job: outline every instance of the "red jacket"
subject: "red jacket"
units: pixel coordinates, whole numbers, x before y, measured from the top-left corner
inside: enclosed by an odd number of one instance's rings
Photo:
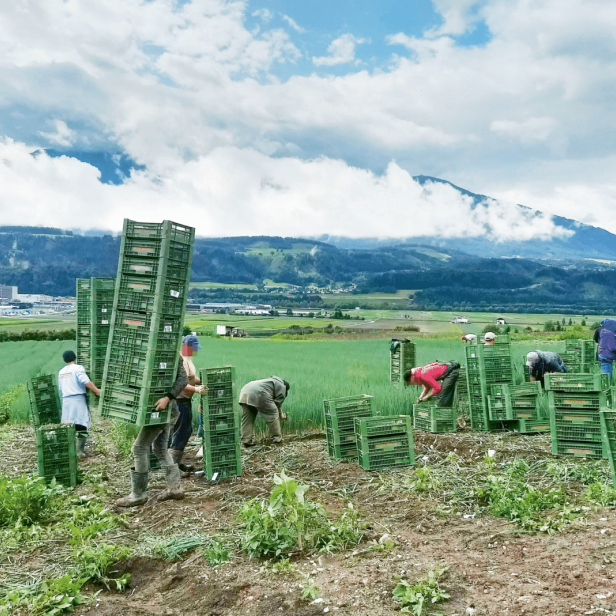
[[[416,369],[412,377],[411,382],[417,385],[421,385],[427,389],[433,389],[435,394],[439,393],[442,388],[437,379],[443,376],[447,369],[447,365],[436,362]]]

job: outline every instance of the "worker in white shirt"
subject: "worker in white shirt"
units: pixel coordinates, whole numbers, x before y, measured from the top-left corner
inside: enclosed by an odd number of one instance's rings
[[[77,449],[78,458],[86,458],[85,448],[90,424],[90,415],[86,398],[86,388],[100,396],[100,389],[93,384],[87,375],[84,367],[76,363],[76,354],[71,350],[66,350],[63,354],[63,358],[66,364],[58,373],[58,385],[62,399],[62,411],[61,422],[66,423],[73,423],[76,429]]]
[[[476,343],[477,337],[475,334],[466,334],[461,337],[461,338],[463,342],[472,344]]]

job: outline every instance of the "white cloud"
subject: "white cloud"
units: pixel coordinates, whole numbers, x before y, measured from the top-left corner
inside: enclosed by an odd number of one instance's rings
[[[164,178],[155,178],[146,172],[136,173],[121,186],[100,184],[96,168],[67,157],[52,158],[43,153],[33,156],[27,146],[8,141],[0,144],[0,184],[5,188],[0,195],[0,206],[5,224],[19,224],[26,209],[31,223],[64,227],[121,229],[124,216],[140,220],[157,220],[171,217],[169,204],[173,204],[173,218],[194,226],[200,235],[224,235],[229,233],[229,219],[233,220],[233,233],[240,235],[319,235],[325,233],[352,236],[408,237],[426,235],[453,237],[490,235],[495,240],[543,238],[561,233],[547,216],[535,216],[524,209],[490,200],[474,208],[473,201],[447,184],[431,183],[422,186],[393,161],[380,176],[327,157],[305,162],[295,158],[273,158],[250,149],[218,148],[198,159],[179,165]]]
[[[39,134],[50,143],[54,145],[58,145],[67,147],[72,145],[76,139],[76,135],[75,131],[71,130],[63,120],[55,120],[53,123],[56,132],[52,133],[40,132]]]
[[[252,16],[257,17],[259,17],[263,22],[268,23],[273,17],[272,13],[266,8],[262,8],[257,10],[252,13]]]
[[[524,121],[500,120],[493,120],[490,126],[490,130],[507,136],[525,143],[537,141],[545,141],[557,126],[557,122],[553,118],[546,117],[542,118],[530,118]]]
[[[328,48],[328,56],[316,57],[311,58],[316,66],[331,66],[348,63],[355,60],[355,46],[366,42],[366,39],[358,39],[351,34],[347,33],[332,41]]]
[[[295,30],[300,33],[302,33],[306,32],[306,30],[300,26],[290,17],[286,15],[283,15],[283,19]]]

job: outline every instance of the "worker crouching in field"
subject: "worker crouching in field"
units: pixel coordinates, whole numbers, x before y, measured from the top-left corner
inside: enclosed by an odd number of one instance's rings
[[[151,425],[142,427],[133,445],[134,468],[131,469],[131,483],[132,489],[129,495],[116,501],[116,505],[120,507],[130,507],[144,504],[147,500],[147,496],[150,446],[161,463],[161,467],[164,471],[167,485],[166,489],[158,496],[159,500],[166,500],[173,499],[180,500],[184,498],[179,467],[173,460],[168,450],[169,435],[179,416],[178,406],[176,400],[188,384],[188,377],[180,359],[175,382],[168,393],[156,402],[155,410],[160,411],[164,410],[171,404],[170,420],[167,424],[159,425]]]
[[[462,341],[466,343],[476,344],[477,336],[474,334],[466,334],[461,337]]]
[[[436,407],[451,407],[453,403],[456,382],[459,376],[459,363],[455,361],[441,362],[438,361],[423,367],[416,367],[406,371],[404,375],[405,385],[414,385],[423,386],[423,390],[416,402],[421,403],[436,397]]]
[[[179,416],[175,424],[169,452],[173,460],[179,467],[182,477],[188,476],[193,469],[182,464],[182,460],[185,448],[192,433],[192,397],[194,393],[202,394],[207,391],[207,387],[203,386],[196,374],[196,370],[192,358],[198,355],[198,350],[202,348],[197,337],[193,334],[183,337],[182,346],[182,359],[185,371],[188,378],[188,384],[177,398]]]
[[[282,411],[282,405],[289,392],[290,384],[276,375],[268,378],[249,382],[241,389],[239,403],[242,408],[241,435],[242,444],[246,447],[250,447],[255,444],[254,431],[254,422],[258,415],[262,416],[268,427],[269,437],[272,443],[282,443],[282,439],[280,419],[287,417]]]
[[[66,364],[58,373],[58,385],[62,398],[62,411],[61,422],[66,423],[74,423],[76,434],[77,455],[80,459],[86,457],[85,449],[90,425],[90,416],[86,396],[86,389],[93,391],[95,395],[100,396],[100,390],[90,380],[83,366],[76,364],[76,355],[72,350],[68,350],[63,353],[63,358]]]
[[[434,397],[436,398],[436,406],[441,407],[448,407],[453,406],[453,397],[456,390],[456,383],[460,374],[460,364],[456,361],[446,361],[444,362],[436,361],[426,366],[416,368],[412,368],[404,373],[404,381],[405,385],[420,385],[424,388],[416,402],[425,402]]]
[[[530,381],[540,381],[544,387],[544,375],[550,373],[558,373],[567,372],[566,366],[560,356],[554,352],[536,350],[527,354],[526,360],[526,364],[529,368]]]

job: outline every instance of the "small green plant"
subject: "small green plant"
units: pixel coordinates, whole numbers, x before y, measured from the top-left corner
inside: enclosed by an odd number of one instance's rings
[[[588,486],[583,495],[584,498],[591,503],[604,507],[612,507],[616,506],[616,490],[614,487],[598,482],[594,482]]]
[[[76,546],[88,543],[106,532],[117,527],[121,522],[121,518],[106,508],[97,500],[84,498],[74,502],[74,506],[68,511],[64,524],[68,527],[71,537],[68,544]]]
[[[129,572],[118,578],[110,578],[108,575],[112,567],[129,556],[130,552],[129,547],[106,544],[100,544],[95,547],[84,547],[75,551],[74,555],[78,566],[79,576],[86,581],[91,581],[105,586],[109,590],[113,585],[117,591],[121,591],[125,589],[128,583],[130,576]]]
[[[304,580],[301,596],[304,598],[311,600],[314,600],[318,598],[318,590],[314,581],[309,574],[303,574]]]
[[[227,562],[230,558],[230,552],[229,547],[223,540],[213,537],[203,551],[203,555],[211,566],[216,566]]]
[[[282,558],[279,560],[272,563],[271,569],[272,573],[279,574],[289,574],[295,572],[297,568],[294,564],[292,564],[288,558]]]
[[[167,538],[158,537],[153,535],[146,535],[143,539],[143,553],[149,555],[167,560],[177,560],[183,553],[210,544],[211,538],[207,535],[195,534],[189,535],[178,535],[173,537]]]
[[[280,476],[275,475],[273,488],[269,501],[254,499],[243,505],[239,513],[242,531],[242,548],[252,557],[279,558],[293,551],[316,550],[327,552],[340,550],[360,542],[362,537],[362,526],[357,513],[350,504],[336,524],[331,522],[321,506],[308,500],[304,496],[309,487],[287,476],[283,471]]]
[[[25,475],[17,478],[9,478],[0,474],[0,527],[29,526],[38,522],[50,515],[54,497],[64,494],[65,490],[54,482],[48,487],[42,478],[30,478]]]
[[[425,577],[412,583],[401,578],[393,591],[393,599],[402,606],[401,613],[412,614],[415,616],[424,616],[431,605],[447,600],[450,596],[444,589],[439,586],[439,579],[446,570],[439,569],[437,570],[430,570]]]
[[[3,595],[0,595],[0,616],[11,616],[17,609],[21,609],[34,616],[57,616],[73,610],[73,607],[84,603],[81,593],[81,588],[86,580],[67,575],[57,579],[34,584],[15,587],[11,589]]]

